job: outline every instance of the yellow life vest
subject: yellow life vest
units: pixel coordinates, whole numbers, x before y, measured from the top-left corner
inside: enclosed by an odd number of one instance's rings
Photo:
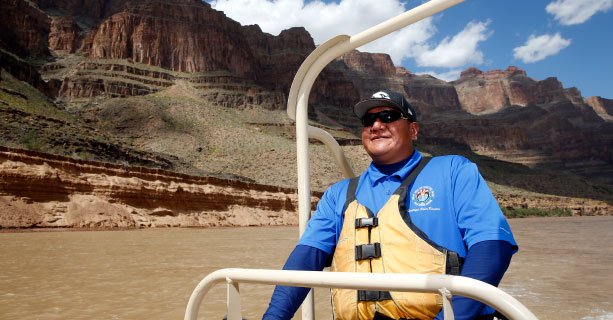
[[[459,274],[459,256],[455,253],[437,245],[412,223],[405,204],[408,188],[429,159],[424,159],[403,182],[375,216],[354,198],[359,177],[352,179],[349,185],[344,213],[344,221],[331,266],[331,271],[352,272],[396,273],[445,274]],[[394,319],[433,319],[442,308],[442,299],[441,294],[427,293],[374,291],[343,289],[332,289],[332,296],[334,317],[339,320],[373,319],[375,313]]]

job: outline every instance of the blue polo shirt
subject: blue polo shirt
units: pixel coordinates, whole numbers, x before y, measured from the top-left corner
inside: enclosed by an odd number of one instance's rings
[[[434,242],[465,257],[469,247],[478,242],[489,240],[502,240],[508,242],[517,248],[512,232],[495,199],[485,181],[479,173],[476,165],[464,157],[453,155],[432,158],[410,187],[406,202],[406,207],[414,224],[420,229]],[[336,183],[326,190],[307,226],[305,231],[298,244],[314,247],[333,255],[343,224],[343,212],[349,180],[345,179]],[[357,200],[376,214],[383,206],[405,178],[413,169],[423,156],[416,150],[411,157],[397,164],[377,167],[373,164],[360,176],[356,196]]]

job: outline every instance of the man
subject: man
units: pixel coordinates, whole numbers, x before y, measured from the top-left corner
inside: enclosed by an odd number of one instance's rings
[[[330,271],[392,273],[412,273],[457,274],[498,285],[517,246],[511,231],[496,201],[474,163],[460,156],[423,157],[413,146],[419,131],[415,110],[401,94],[383,89],[355,105],[354,112],[362,122],[362,144],[372,160],[370,167],[358,177],[337,182],[325,192],[303,235],[284,266],[284,270],[322,270],[332,258]],[[334,319],[443,319],[441,298],[439,294],[335,289],[331,291]],[[277,286],[263,320],[291,319],[308,292],[307,288]],[[474,300],[457,296],[453,301],[456,319],[493,319],[494,310]]]

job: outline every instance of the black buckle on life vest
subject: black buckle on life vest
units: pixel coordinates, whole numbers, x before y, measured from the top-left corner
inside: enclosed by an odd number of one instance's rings
[[[456,252],[451,251],[447,251],[446,273],[446,274],[455,275],[460,275],[460,272],[463,265],[464,259],[459,256]]]
[[[359,218],[355,219],[355,228],[373,227],[377,227],[378,225],[378,218],[376,217],[372,217],[370,218]]]
[[[356,260],[360,260],[376,258],[381,257],[381,250],[380,243],[375,243],[371,244],[355,245],[355,254]]]
[[[358,290],[357,293],[357,297],[358,301],[376,301],[393,300],[389,291],[380,291],[362,290]]]

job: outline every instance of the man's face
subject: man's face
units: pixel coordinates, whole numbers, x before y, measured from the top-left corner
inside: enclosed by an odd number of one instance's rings
[[[375,164],[392,164],[403,160],[410,156],[413,152],[413,141],[417,139],[417,135],[419,130],[419,125],[414,122],[410,122],[405,119],[401,119],[388,123],[384,123],[377,119],[372,126],[363,127],[362,132],[362,142],[365,149],[372,159]],[[367,113],[375,113],[386,110],[397,110],[389,107],[376,107],[369,110]]]

